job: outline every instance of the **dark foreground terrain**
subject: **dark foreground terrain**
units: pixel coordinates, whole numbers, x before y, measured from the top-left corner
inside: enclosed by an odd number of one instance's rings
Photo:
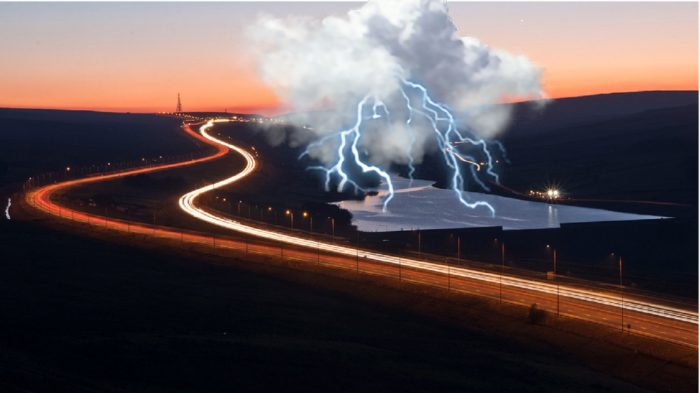
[[[545,342],[519,340],[494,334],[476,319],[457,326],[409,311],[415,305],[429,305],[437,300],[325,277],[310,278],[321,285],[300,285],[293,271],[270,275],[237,268],[235,264],[177,250],[152,248],[146,249],[58,232],[38,222],[12,222],[1,225],[0,310],[0,387],[1,391],[70,392],[369,391],[432,392],[436,391],[591,392],[636,392],[644,390],[584,366],[579,357],[564,354]],[[640,384],[648,385],[650,368],[655,370],[652,379],[666,391],[692,391],[696,370],[627,353],[622,374]],[[398,297],[405,307],[384,304],[384,300]],[[622,354],[613,345],[611,359]],[[605,370],[620,373],[619,366]],[[328,286],[345,287],[339,292]],[[379,302],[367,302],[374,295]]]
[[[37,220],[22,221],[21,206],[14,220],[0,223],[0,391],[91,392],[344,391],[574,391],[579,392],[634,391],[697,392],[697,352],[682,349],[677,356],[658,356],[654,350],[637,352],[616,344],[637,338],[604,331],[596,339],[529,324],[521,314],[503,319],[489,308],[453,304],[432,296],[292,270],[261,271],[243,261],[220,258],[160,244],[144,244],[143,240],[113,241],[101,235]],[[177,130],[178,120],[151,116],[39,111],[0,112],[4,167],[3,192],[14,193],[25,177],[56,167],[101,164],[111,160],[137,161],[144,156],[190,154],[200,149]],[[157,189],[187,189],[186,176],[166,173],[123,182],[119,187],[147,193]],[[310,201],[308,191],[319,184],[295,182],[303,185],[284,202],[272,200],[259,202],[301,208]],[[262,173],[273,179],[279,172],[268,160],[272,151],[263,151]],[[255,181],[266,188],[266,177]],[[255,189],[245,187],[252,199]],[[319,204],[325,196],[310,200]],[[160,203],[170,204],[165,195]]]

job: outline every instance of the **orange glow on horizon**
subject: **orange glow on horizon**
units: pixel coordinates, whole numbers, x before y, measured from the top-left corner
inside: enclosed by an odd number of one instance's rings
[[[589,84],[579,83],[544,84],[545,98],[551,99],[566,98],[602,94],[640,92],[645,91],[698,91],[698,80],[697,75],[693,74],[686,81],[680,80],[669,80],[661,83],[653,81],[598,80]],[[249,114],[258,114],[268,116],[280,115],[292,111],[292,106],[281,102],[273,95],[269,95],[269,90],[262,83],[260,95],[253,93],[249,95],[250,102],[242,102],[226,105],[226,98],[207,97],[201,102],[194,104],[188,98],[183,92],[183,107],[185,112],[223,112]],[[148,113],[166,112],[174,110],[176,104],[165,105],[161,104],[153,105],[144,103],[140,105],[121,105],[110,100],[98,101],[94,100],[89,103],[81,104],[79,100],[69,103],[58,101],[52,102],[47,100],[43,103],[20,102],[20,103],[0,102],[0,108],[63,110],[113,112]],[[502,97],[501,103],[515,103],[539,99],[536,97],[520,98]],[[157,101],[174,101],[173,97],[168,96],[163,100]],[[552,86],[549,90],[548,85]]]
[[[613,70],[601,69],[577,70],[570,72],[552,72],[543,76],[543,87],[549,98],[560,98],[612,93],[665,90],[692,91],[698,91],[698,74],[697,63],[682,66],[650,67],[652,72],[648,74],[649,69],[630,70],[626,69]]]
[[[698,76],[690,66],[683,72],[677,72],[674,79],[658,80],[651,78],[618,77],[612,76],[603,78],[584,74],[576,78],[566,76],[544,75],[543,85],[546,98],[556,99],[601,94],[661,90],[698,91]],[[125,94],[120,100],[113,96],[102,96],[103,86],[93,89],[76,91],[73,97],[37,100],[28,99],[11,102],[0,102],[0,107],[13,108],[38,109],[78,110],[116,112],[151,113],[175,110],[176,94],[165,96],[153,94],[153,99],[142,98],[130,100],[130,94]],[[210,94],[203,91],[196,91],[190,96],[184,88],[182,93],[183,107],[186,112],[221,112],[225,110],[232,113],[258,114],[271,116],[291,112],[292,106],[281,102],[267,86],[255,79],[240,82],[247,87],[243,90],[231,88],[244,95],[244,99],[227,93],[220,88]],[[524,98],[504,97],[501,102],[510,103],[527,101],[538,97]],[[85,94],[94,97],[89,102],[82,99]],[[196,80],[187,84],[196,86]],[[135,100],[132,105],[127,103]]]
[[[282,102],[268,86],[258,78],[251,63],[245,68],[239,67],[224,77],[220,74],[197,73],[178,81],[175,88],[164,82],[137,78],[116,77],[103,79],[96,76],[82,77],[80,83],[67,79],[27,78],[4,85],[0,98],[0,107],[41,109],[87,110],[121,112],[148,113],[174,110],[178,92],[182,94],[183,109],[187,112],[212,112],[251,113],[266,115],[278,115],[291,111],[292,106]],[[552,66],[543,69],[543,88],[547,98],[563,98],[599,94],[657,90],[698,90],[697,62],[680,65],[653,65],[636,69],[605,67],[594,65],[572,65],[552,61]],[[504,97],[502,102],[520,102],[528,99]],[[174,77],[165,73],[165,80],[170,80]],[[136,82],[133,87],[126,79]],[[36,95],[35,91],[42,91],[42,95]]]
[[[245,48],[244,28],[262,11],[276,12],[280,15],[312,14],[319,19],[331,12],[344,13],[358,5],[337,3],[314,7],[301,3],[292,3],[282,6],[263,3],[197,4],[22,4],[0,3],[0,47],[8,54],[0,64],[0,107],[135,112],[174,111],[178,93],[182,93],[183,111],[233,112],[272,115],[290,112],[292,106],[284,102],[259,78],[253,56]],[[659,90],[698,90],[698,38],[697,3],[529,3],[452,3],[449,10],[461,35],[475,36],[492,47],[528,57],[541,68],[543,89],[548,99],[608,93]],[[504,96],[503,102],[523,101]]]

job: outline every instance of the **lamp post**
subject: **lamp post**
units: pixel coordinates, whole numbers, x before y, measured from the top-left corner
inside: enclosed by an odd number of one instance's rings
[[[457,256],[458,264],[460,264],[461,260],[461,237],[459,236],[457,236]]]
[[[501,302],[502,300],[502,278],[504,269],[505,261],[505,244],[502,240],[501,245],[501,277],[500,286]]]
[[[277,225],[277,213],[275,210],[273,213],[273,209],[270,205],[267,209],[268,212],[271,213],[273,219],[272,222],[275,225]]]
[[[451,290],[451,270],[450,265],[447,259],[449,258],[445,257],[445,264],[447,265],[448,279],[448,294]]]
[[[499,303],[502,303],[502,281],[504,268],[505,260],[505,243],[502,241],[500,241],[501,260],[501,266],[499,278]],[[499,240],[497,238],[493,240],[498,244]]]
[[[551,248],[553,253],[553,280],[554,280],[556,284],[557,294],[556,298],[557,300],[557,316],[561,315],[560,314],[560,297],[559,284],[557,278],[557,252],[556,248],[552,247],[548,244],[547,243],[546,248]]]
[[[419,228],[417,233],[418,237],[418,249],[419,259],[422,259],[421,244],[421,233]]]
[[[288,209],[285,211],[285,215],[291,216],[290,217],[291,221],[290,222],[290,228],[293,229],[294,219],[294,215],[292,211]]]
[[[308,217],[310,221],[309,232],[313,232],[313,218],[308,212],[304,211],[302,214],[304,218],[306,218]]]
[[[624,289],[622,281],[623,273],[623,264],[622,259],[620,255],[618,255],[618,276],[619,280],[620,300],[620,304],[621,326],[621,330],[624,334]],[[610,255],[614,261],[615,254],[613,251]]]
[[[335,232],[335,219],[331,217],[329,217],[327,218],[331,220],[332,232],[332,242],[334,242]]]
[[[618,256],[618,260],[619,280],[620,291],[621,301],[621,329],[623,333],[624,331],[624,289],[622,281],[622,274],[623,264],[621,256]]]
[[[359,235],[359,231],[356,230],[356,269],[359,274],[359,241],[360,243]]]

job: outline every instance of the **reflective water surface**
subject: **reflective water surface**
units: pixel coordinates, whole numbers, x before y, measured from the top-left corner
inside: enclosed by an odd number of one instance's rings
[[[659,219],[664,217],[617,212],[606,210],[545,203],[472,192],[464,194],[466,200],[471,201],[482,200],[492,205],[496,211],[495,218],[487,208],[468,209],[458,201],[453,191],[434,188],[431,181],[417,180],[410,180],[394,176],[395,195],[386,212],[382,212],[382,199],[387,193],[381,188],[377,196],[367,196],[363,201],[343,201],[336,203],[339,207],[349,210],[353,215],[353,222],[360,230],[374,232],[419,229],[436,229],[502,226],[504,230],[555,228],[565,223]]]

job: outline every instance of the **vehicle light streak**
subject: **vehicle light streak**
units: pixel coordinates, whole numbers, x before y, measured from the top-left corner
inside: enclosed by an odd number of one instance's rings
[[[471,164],[475,166],[477,171],[480,171],[481,167],[481,165],[475,161],[468,159],[464,157],[460,154],[452,149],[448,147],[447,146],[444,150],[453,154],[458,159],[463,162]]]
[[[441,274],[486,282],[548,294],[557,294],[557,286],[549,283],[493,273],[435,263],[403,258],[377,252],[328,243],[255,227],[224,217],[218,216],[195,205],[196,198],[209,191],[232,184],[253,172],[257,166],[253,155],[241,148],[211,136],[207,132],[215,123],[229,120],[219,120],[211,120],[200,128],[201,136],[212,143],[235,151],[245,159],[246,165],[242,171],[233,176],[187,193],[178,200],[181,209],[196,218],[214,225],[256,237],[283,243],[346,256],[361,258],[365,260]],[[559,296],[602,305],[648,314],[698,325],[698,314],[688,310],[627,298],[622,302],[617,294],[570,287],[559,285]]]
[[[320,252],[324,251],[324,264],[338,268],[346,268],[362,265],[374,274],[392,276],[397,271],[404,280],[432,286],[441,286],[441,282],[446,276],[451,278],[453,286],[462,285],[458,291],[489,297],[489,292],[498,286],[500,275],[466,268],[453,267],[442,264],[401,258],[370,251],[335,245],[285,234],[281,232],[266,231],[212,214],[194,206],[196,197],[223,184],[231,184],[255,170],[255,160],[251,154],[233,145],[224,144],[206,132],[216,122],[212,121],[205,124],[204,131],[205,136],[192,130],[193,123],[184,125],[183,130],[195,139],[216,147],[215,151],[204,157],[171,164],[162,164],[54,183],[31,190],[24,195],[24,199],[29,206],[63,220],[87,224],[107,230],[195,245],[249,252],[253,255],[280,255],[279,247],[260,243],[222,238],[214,240],[211,235],[187,233],[179,229],[128,221],[96,215],[62,206],[52,200],[52,195],[78,185],[119,178],[131,175],[181,167],[204,162],[223,157],[232,149],[245,158],[246,166],[242,173],[186,194],[180,201],[183,205],[205,221],[273,241],[307,247],[308,252],[291,247],[283,253],[283,258],[310,260],[318,264]],[[632,293],[624,298],[624,309],[632,312],[628,314],[633,323],[641,324],[635,332],[669,341],[697,347],[697,313],[692,308],[682,309],[636,298]],[[607,315],[614,314],[621,304],[619,294],[602,290],[587,290],[562,285],[560,295],[563,299],[569,297],[569,307],[576,307],[565,315],[609,325]],[[513,301],[519,304],[548,303],[548,295],[555,293],[555,286],[549,283],[507,275],[503,275],[503,288],[508,290]]]

